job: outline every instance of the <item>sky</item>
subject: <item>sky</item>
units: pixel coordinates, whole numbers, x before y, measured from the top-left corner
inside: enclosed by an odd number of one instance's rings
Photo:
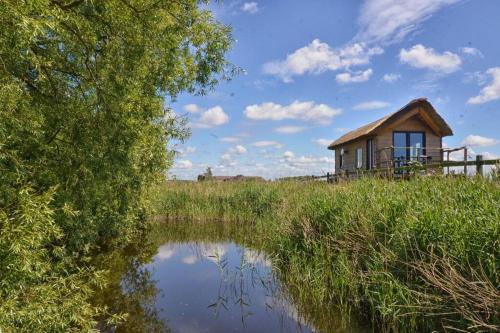
[[[168,175],[180,179],[194,179],[210,166],[214,175],[238,175],[261,176],[267,179],[300,175],[318,175],[334,171],[334,152],[327,149],[327,145],[348,131],[373,121],[397,110],[414,98],[426,97],[453,129],[454,135],[443,139],[445,147],[469,146],[470,159],[481,153],[485,159],[500,158],[500,45],[498,37],[500,30],[500,0],[379,0],[350,1],[340,0],[268,0],[252,1],[227,0],[210,4],[208,8],[218,20],[232,27],[235,43],[227,58],[243,72],[228,82],[223,82],[205,96],[182,95],[166,105],[178,115],[188,117],[192,136],[183,143],[175,143],[172,147],[177,153]]]

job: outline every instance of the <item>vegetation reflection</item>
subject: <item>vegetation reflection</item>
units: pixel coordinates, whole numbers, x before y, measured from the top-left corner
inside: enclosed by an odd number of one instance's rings
[[[307,292],[308,288],[300,283],[301,279],[293,277],[285,267],[271,267],[273,261],[264,252],[264,243],[253,237],[256,228],[252,224],[222,223],[167,222],[156,224],[147,235],[147,242],[143,241],[121,253],[113,253],[101,258],[102,264],[108,267],[110,284],[100,296],[98,303],[107,306],[109,315],[123,320],[119,325],[104,325],[105,319],[101,323],[101,329],[105,331],[130,332],[169,332],[168,324],[155,304],[162,294],[152,277],[153,265],[146,265],[153,262],[154,255],[161,256],[162,247],[172,252],[172,247],[166,245],[190,244],[191,251],[197,257],[190,262],[205,260],[214,262],[219,273],[218,288],[214,292],[213,302],[205,304],[207,308],[211,309],[215,320],[225,311],[230,312],[235,306],[239,311],[242,326],[246,327],[253,315],[252,306],[260,306],[252,297],[255,293],[255,289],[261,289],[265,296],[264,306],[267,313],[276,315],[283,331],[309,331],[308,327],[314,327],[314,331],[329,332],[364,331],[359,318],[350,317],[347,313],[341,313],[337,307],[315,300]],[[245,247],[237,247],[238,263],[230,262],[221,247],[234,242]],[[290,317],[296,327],[290,327]]]

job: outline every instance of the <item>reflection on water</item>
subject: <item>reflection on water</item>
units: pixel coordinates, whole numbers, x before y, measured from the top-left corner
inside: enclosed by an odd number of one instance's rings
[[[293,294],[282,285],[273,272],[271,261],[263,252],[215,237],[213,242],[206,239],[187,240],[183,238],[173,237],[161,242],[153,242],[156,254],[145,255],[141,252],[106,259],[115,275],[115,282],[101,294],[101,301],[110,308],[110,313],[127,313],[127,319],[117,327],[103,322],[99,325],[100,331],[119,332],[184,332],[189,333],[210,332],[365,332],[357,327],[340,325],[339,314],[328,307],[320,308],[307,304],[294,305]],[[316,323],[314,318],[322,318]]]
[[[162,295],[156,299],[156,308],[160,310],[162,319],[167,322],[170,329],[175,332],[308,332],[312,331],[305,323],[301,322],[294,308],[284,297],[272,273],[270,263],[262,253],[240,247],[233,243],[168,243],[161,246],[152,263],[145,266],[152,272],[152,277]]]

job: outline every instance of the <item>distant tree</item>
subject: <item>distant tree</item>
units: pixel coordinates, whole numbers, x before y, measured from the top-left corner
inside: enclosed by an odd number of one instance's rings
[[[198,174],[197,180],[199,181],[203,181],[212,180],[213,178],[212,170],[211,167],[207,167],[206,171],[203,174],[199,175]]]
[[[204,174],[205,179],[207,180],[211,180],[213,177],[212,171],[211,167],[207,167],[206,172]]]

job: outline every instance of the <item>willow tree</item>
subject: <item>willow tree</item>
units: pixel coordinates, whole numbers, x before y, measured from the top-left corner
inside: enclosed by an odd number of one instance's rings
[[[167,148],[167,140],[185,137],[186,131],[176,120],[166,114],[165,104],[184,91],[203,94],[220,80],[232,76],[233,69],[224,57],[232,42],[229,28],[218,22],[196,0],[0,0],[0,327],[0,331],[64,331],[94,327],[91,319],[96,310],[87,306],[90,289],[86,288],[89,266],[85,264],[87,254],[99,246],[114,244],[125,241],[141,226],[143,192],[164,173],[169,163]]]

